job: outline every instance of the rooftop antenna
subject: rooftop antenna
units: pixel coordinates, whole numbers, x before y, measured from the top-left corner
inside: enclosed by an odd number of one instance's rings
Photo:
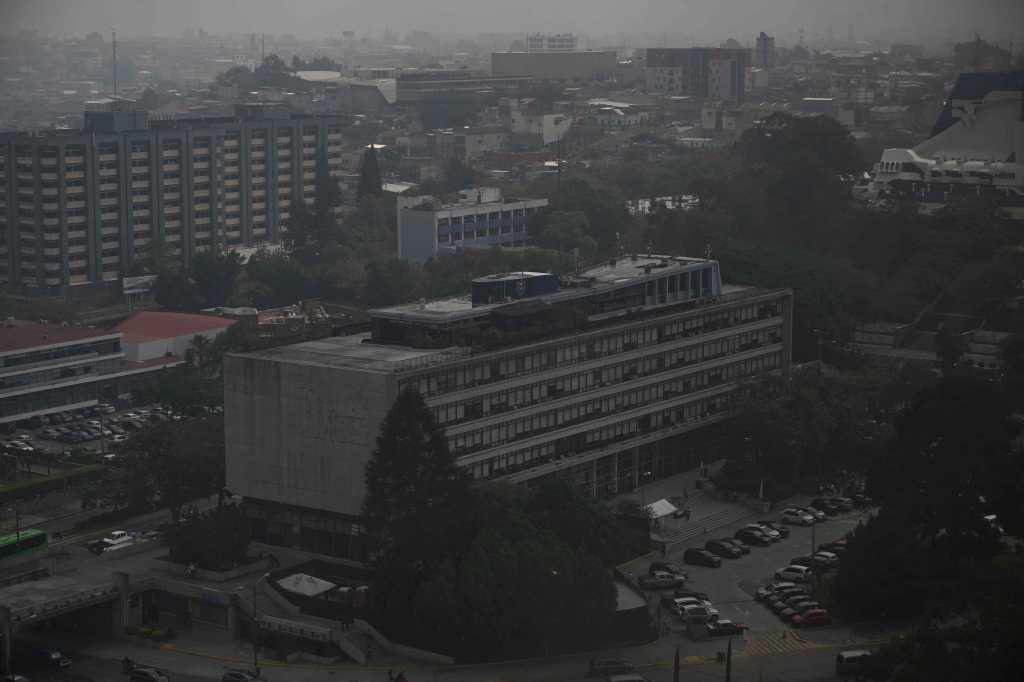
[[[116,30],[112,30],[112,65],[113,87],[113,95],[116,100],[117,97],[117,55],[116,34]]]

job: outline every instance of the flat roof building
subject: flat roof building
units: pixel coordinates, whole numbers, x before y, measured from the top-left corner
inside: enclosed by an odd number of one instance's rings
[[[587,495],[608,496],[633,489],[643,481],[695,467],[708,453],[693,445],[689,433],[727,419],[745,382],[770,374],[788,376],[791,352],[792,292],[786,289],[769,290],[723,285],[716,260],[652,255],[621,258],[563,278],[546,273],[509,273],[476,279],[469,295],[370,311],[372,332],[225,357],[225,405],[228,487],[246,498],[257,540],[361,559],[366,557],[358,518],[364,494],[364,472],[383,419],[401,390],[413,387],[423,395],[458,462],[475,480],[501,480],[533,486],[551,476],[566,477]]]
[[[616,74],[618,67],[617,53],[613,51],[577,51],[561,50],[538,52],[496,52],[491,54],[491,73],[494,78],[529,77],[541,80],[576,81],[601,80],[611,78]]]
[[[397,197],[398,258],[421,264],[440,252],[462,248],[523,247],[529,244],[528,222],[535,213],[548,205],[548,199],[521,199],[503,198],[499,187],[484,187],[461,190],[457,202],[445,203],[431,196]]]
[[[166,257],[187,265],[195,253],[211,249],[235,249],[277,242],[288,223],[292,201],[312,201],[321,154],[329,173],[341,173],[342,131],[348,119],[337,116],[294,114],[281,104],[239,105],[236,116],[166,119],[151,119],[128,101],[106,100],[88,104],[83,130],[36,133],[0,133],[0,284],[7,283],[27,292],[60,295],[70,288],[116,281],[135,263],[146,258],[159,242]]]

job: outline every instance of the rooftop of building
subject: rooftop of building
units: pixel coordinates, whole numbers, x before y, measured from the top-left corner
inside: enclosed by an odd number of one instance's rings
[[[116,336],[116,331],[100,330],[84,327],[66,326],[9,319],[0,328],[0,353],[9,353],[91,339]]]
[[[339,369],[355,368],[365,371],[390,373],[404,371],[465,355],[469,352],[452,349],[419,349],[401,346],[368,343],[371,334],[365,333],[355,335],[331,337],[290,345],[275,347],[238,355],[245,357],[253,357],[287,363]]]
[[[115,331],[120,332],[124,335],[124,341],[128,343],[137,343],[161,339],[200,334],[206,332],[224,329],[234,324],[235,320],[209,315],[153,311],[140,311],[115,327]]]

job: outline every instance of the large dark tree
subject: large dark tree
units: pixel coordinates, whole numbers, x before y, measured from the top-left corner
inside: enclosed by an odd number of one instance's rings
[[[365,470],[366,494],[363,504],[363,515],[380,537],[384,546],[388,545],[397,525],[442,504],[466,486],[442,433],[421,395],[412,388],[401,392],[384,419],[376,446]]]
[[[290,256],[307,266],[321,265],[337,257],[342,240],[341,230],[335,214],[335,208],[341,204],[341,191],[337,180],[331,176],[325,150],[317,155],[315,190],[315,195],[311,207],[304,201],[297,198],[291,205],[291,213],[287,230],[284,234],[282,240]]]
[[[220,253],[212,251],[205,251],[195,254],[190,264],[191,278],[195,285],[198,294],[202,297],[204,305],[210,307],[227,305],[234,294],[242,268],[242,259],[236,252]]]

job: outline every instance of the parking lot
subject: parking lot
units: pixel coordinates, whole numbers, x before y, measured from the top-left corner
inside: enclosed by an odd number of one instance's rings
[[[0,443],[12,451],[29,455],[36,452],[49,453],[64,453],[76,448],[104,449],[109,452],[116,451],[116,447],[133,433],[151,423],[165,421],[177,421],[183,418],[170,408],[159,404],[149,404],[136,407],[123,406],[119,408],[109,403],[101,403],[94,406],[33,419],[29,423],[19,422],[14,429],[0,438]]]
[[[717,568],[683,563],[686,548],[703,548],[708,540],[734,537],[735,532],[753,521],[779,521],[781,505],[776,511],[729,525],[688,542],[686,547],[667,559],[682,567],[690,578],[683,589],[707,594],[720,619],[726,619],[749,626],[745,640],[782,639],[783,633],[793,633],[792,625],[784,621],[765,604],[754,599],[757,589],[774,580],[775,571],[790,564],[791,559],[812,553],[812,541],[815,547],[840,539],[856,527],[868,512],[857,510],[837,513],[809,527],[788,524],[789,536],[764,546],[752,546],[749,552],[738,558],[721,557],[721,566]],[[807,638],[837,641],[850,634],[842,622],[834,622],[830,625],[801,630],[794,643]],[[685,634],[686,626],[676,614],[666,607],[661,610],[662,621],[675,632]],[[647,574],[650,561],[637,560],[631,567],[637,575]],[[659,595],[671,595],[674,590],[662,590]],[[826,569],[816,569],[819,574]]]

